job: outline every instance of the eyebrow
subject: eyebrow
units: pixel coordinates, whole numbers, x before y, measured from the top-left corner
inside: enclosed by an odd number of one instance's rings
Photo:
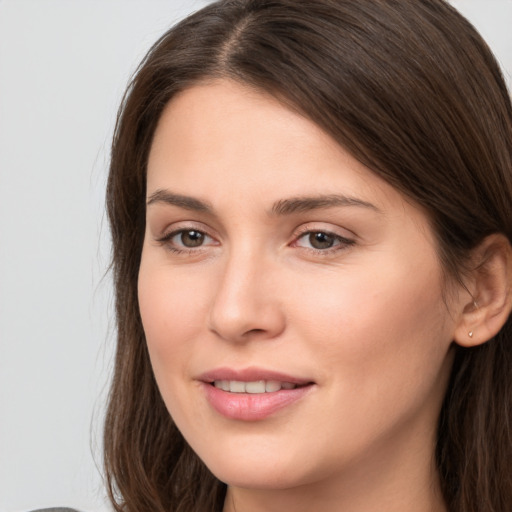
[[[147,201],[147,206],[157,203],[162,203],[172,205],[189,210],[207,213],[211,213],[212,209],[211,205],[201,200],[188,196],[173,193],[169,191],[161,189],[159,189],[150,195]]]
[[[381,213],[380,209],[371,203],[354,197],[337,194],[330,195],[306,196],[294,197],[280,200],[274,203],[270,211],[270,216],[284,216],[314,210],[326,209],[336,207],[360,207],[370,209],[376,212]],[[157,203],[162,203],[175,206],[189,210],[205,213],[213,213],[213,208],[209,203],[189,196],[178,194],[163,189],[159,189],[150,195],[147,201],[147,206]]]
[[[309,196],[303,196],[285,199],[277,201],[272,207],[271,212],[274,215],[288,215],[307,211],[332,208],[335,207],[344,207],[351,206],[367,208],[379,213],[382,213],[376,206],[366,201],[353,197],[344,195],[334,194],[332,195],[324,195],[308,197]]]

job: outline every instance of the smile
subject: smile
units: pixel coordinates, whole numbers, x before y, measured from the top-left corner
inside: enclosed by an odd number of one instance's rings
[[[222,380],[216,380],[212,383],[215,387],[224,391],[232,393],[247,393],[251,394],[272,393],[282,390],[291,390],[297,388],[297,384],[289,382],[284,382],[273,380],[262,380],[252,381]]]
[[[315,382],[310,379],[254,367],[242,369],[219,368],[206,372],[197,378],[207,401],[214,411],[227,419],[241,421],[261,421],[289,408],[306,398],[316,387]]]

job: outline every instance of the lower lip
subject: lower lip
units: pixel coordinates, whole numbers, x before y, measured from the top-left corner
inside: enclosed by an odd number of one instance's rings
[[[262,420],[287,407],[298,401],[312,389],[313,385],[308,385],[289,390],[281,390],[276,392],[252,394],[248,393],[233,393],[224,391],[208,383],[203,383],[203,387],[205,391],[207,399],[212,407],[220,414],[230,419],[246,421],[255,421]]]

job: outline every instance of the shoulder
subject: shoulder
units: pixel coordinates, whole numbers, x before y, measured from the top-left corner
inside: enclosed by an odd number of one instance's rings
[[[78,510],[70,508],[64,507],[53,507],[55,508],[50,508],[38,509],[30,511],[31,512],[79,512]]]

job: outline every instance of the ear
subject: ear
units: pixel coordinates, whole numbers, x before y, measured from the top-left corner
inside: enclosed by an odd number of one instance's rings
[[[467,295],[461,308],[461,315],[454,334],[454,341],[459,345],[466,347],[476,346],[485,343],[498,333],[506,322],[512,310],[512,248],[506,237],[500,234],[493,234],[484,239],[482,243],[474,250],[472,255],[473,269],[465,284],[471,296]]]

